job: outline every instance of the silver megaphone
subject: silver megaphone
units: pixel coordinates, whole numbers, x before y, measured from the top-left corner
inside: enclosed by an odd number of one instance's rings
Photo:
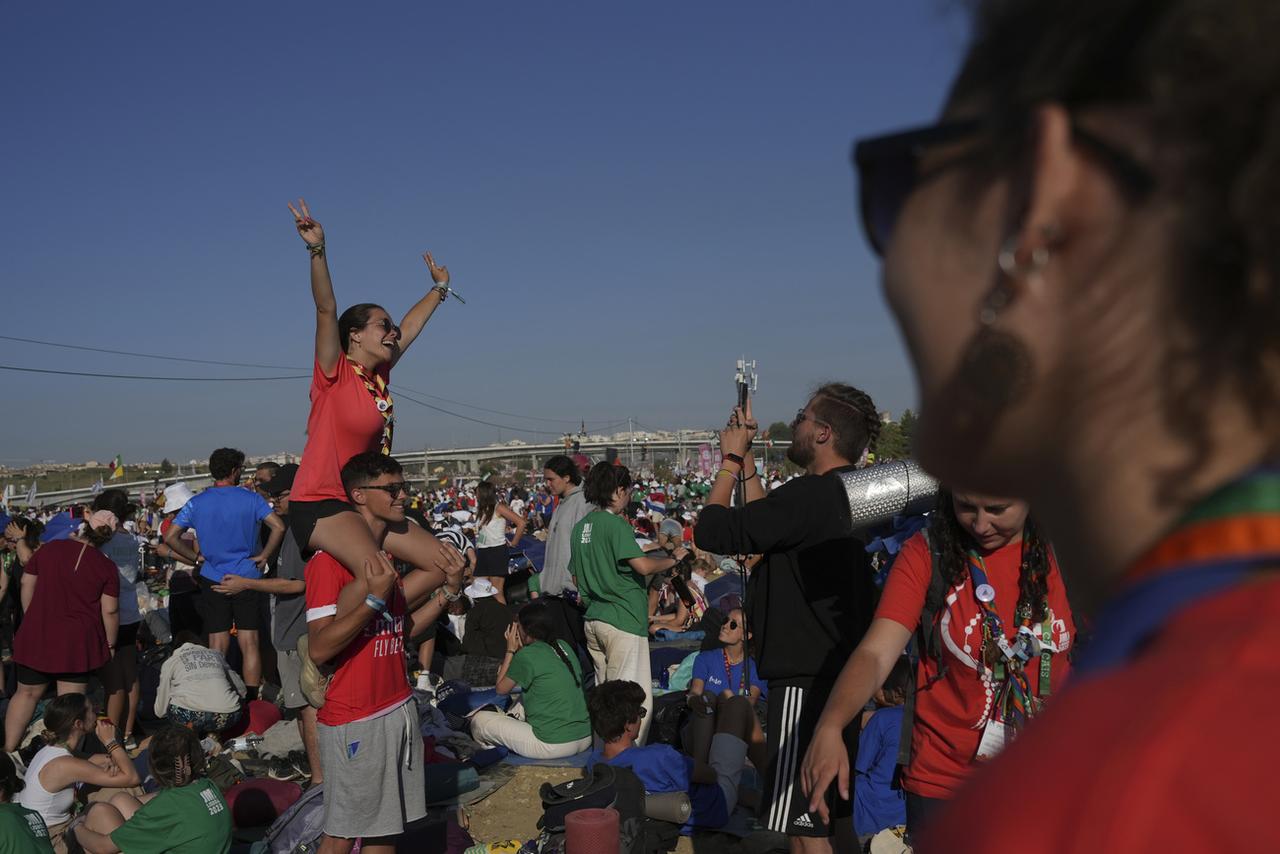
[[[840,477],[848,498],[852,530],[859,531],[891,521],[895,515],[925,512],[931,509],[938,492],[938,481],[923,471],[914,461],[890,461],[843,473]]]

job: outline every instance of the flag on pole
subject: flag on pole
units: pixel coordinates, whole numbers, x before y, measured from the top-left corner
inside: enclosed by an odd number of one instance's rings
[[[28,491],[25,504],[29,507],[31,507],[35,505],[37,490],[37,485],[35,480],[33,480]]]
[[[112,472],[109,479],[113,480],[124,477],[125,472],[121,455],[117,454],[114,459],[111,465]]]
[[[91,488],[91,495],[97,495],[104,490],[104,484],[101,475],[96,482]]]
[[[13,485],[10,483],[5,486],[2,503],[7,513],[7,511],[12,502],[13,496]]]

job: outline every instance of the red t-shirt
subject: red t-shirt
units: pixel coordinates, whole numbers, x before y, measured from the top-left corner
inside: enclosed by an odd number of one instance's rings
[[[916,852],[981,852],[1031,850],[1045,854],[1089,854],[1093,852],[1280,851],[1280,824],[1274,819],[1275,776],[1280,750],[1272,736],[1280,727],[1280,585],[1273,572],[1266,578],[1205,599],[1176,617],[1133,659],[1121,667],[1074,681],[1005,753],[979,771],[933,825]],[[983,820],[1002,793],[1017,799],[1017,792],[1036,792],[1017,809],[1003,809],[994,820]]]
[[[935,682],[940,664],[931,658],[924,658],[917,670],[917,688],[911,762],[902,775],[903,789],[928,798],[949,798],[970,773],[984,730],[988,700],[976,660],[981,640],[980,609],[967,573],[963,584],[948,590],[934,630],[939,632],[947,673]],[[906,542],[890,571],[875,617],[893,620],[914,633],[919,621],[932,571],[930,549],[922,532]],[[1052,656],[1050,683],[1055,694],[1070,670],[1066,652],[1075,639],[1075,628],[1058,567],[1052,556],[1047,588],[1053,639],[1061,653]],[[984,557],[988,579],[996,591],[995,607],[1006,628],[1006,636],[1012,635],[1022,548],[1019,540]],[[1034,659],[1026,665],[1033,689],[1038,691],[1039,659]]]
[[[332,376],[326,376],[317,361],[314,365],[310,393],[311,407],[307,427],[307,439],[291,493],[292,501],[315,501],[325,499],[348,500],[339,478],[342,466],[355,455],[380,449],[385,420],[374,399],[345,356],[340,356]],[[390,363],[377,368],[377,373],[389,382]]]
[[[404,654],[404,638],[406,607],[401,585],[398,581],[387,604],[394,620],[390,621],[380,615],[370,620],[363,630],[330,664],[336,668],[326,692],[324,704],[318,713],[318,721],[328,726],[336,726],[376,716],[399,706],[410,696]],[[355,579],[344,567],[328,554],[319,551],[307,564],[305,570],[305,597],[307,622],[336,615],[340,590]]]
[[[50,542],[38,549],[23,570],[23,574],[36,577],[36,585],[30,608],[26,612],[14,641],[14,661],[43,673],[84,673],[101,667],[110,658],[101,606],[101,595],[120,596],[120,576],[115,564],[97,549],[78,541],[68,539]]]

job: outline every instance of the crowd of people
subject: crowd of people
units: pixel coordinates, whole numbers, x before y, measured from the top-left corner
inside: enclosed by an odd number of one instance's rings
[[[1268,39],[1280,11],[1260,1],[979,2],[975,37],[937,125],[863,141],[855,149],[866,238],[884,259],[886,291],[918,370],[922,402],[913,451],[942,486],[932,511],[877,532],[854,529],[845,478],[866,465],[881,426],[872,397],[845,382],[818,385],[792,420],[791,478],[763,474],[752,450],[758,429],[750,403],[734,408],[721,432],[719,470],[662,484],[615,462],[551,457],[531,493],[493,480],[414,491],[395,456],[392,369],[450,293],[449,270],[424,255],[433,286],[398,324],[373,302],[337,312],[322,229],[304,202],[289,206],[307,250],[317,322],[306,448],[300,465],[244,468],[244,454],[226,447],[211,454],[211,488],[167,487],[156,526],[118,490],[103,491],[55,538],[29,513],[4,524],[7,707],[0,770],[0,846],[15,850],[230,851],[233,821],[223,789],[207,776],[231,729],[267,703],[291,715],[306,757],[296,774],[324,786],[321,851],[384,854],[426,813],[424,722],[438,714],[479,750],[634,775],[648,795],[683,797],[685,832],[729,830],[739,816],[785,851],[1084,851],[1267,850],[1280,841],[1267,813],[1276,608],[1280,608],[1280,495],[1273,181],[1278,181],[1274,93],[1280,62]],[[1246,684],[1252,691],[1229,707],[1236,740],[1204,739],[1204,725]],[[160,668],[155,701],[140,692],[140,660]],[[147,594],[158,570],[170,594],[162,610]]]

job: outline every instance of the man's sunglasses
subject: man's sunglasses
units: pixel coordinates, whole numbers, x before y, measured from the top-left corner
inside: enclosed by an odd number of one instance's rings
[[[801,423],[807,420],[819,424],[826,426],[831,426],[826,422],[815,418],[807,414],[805,409],[801,408],[796,414],[791,423],[793,429]]]
[[[359,488],[366,489],[372,489],[382,491],[386,493],[392,498],[400,494],[408,495],[409,489],[408,483],[403,481],[388,484],[378,485],[369,484]]]
[[[972,138],[994,128],[991,118],[980,118],[945,122],[925,127],[862,140],[855,144],[852,157],[859,179],[860,213],[866,238],[877,255],[883,257],[892,237],[892,233],[904,205],[915,190],[953,166],[981,157],[985,153],[979,148],[968,151],[926,170],[920,168],[922,158],[930,149]],[[1144,195],[1156,186],[1154,177],[1131,156],[1079,126],[1072,124],[1073,139],[1112,172],[1124,188],[1136,197]]]

